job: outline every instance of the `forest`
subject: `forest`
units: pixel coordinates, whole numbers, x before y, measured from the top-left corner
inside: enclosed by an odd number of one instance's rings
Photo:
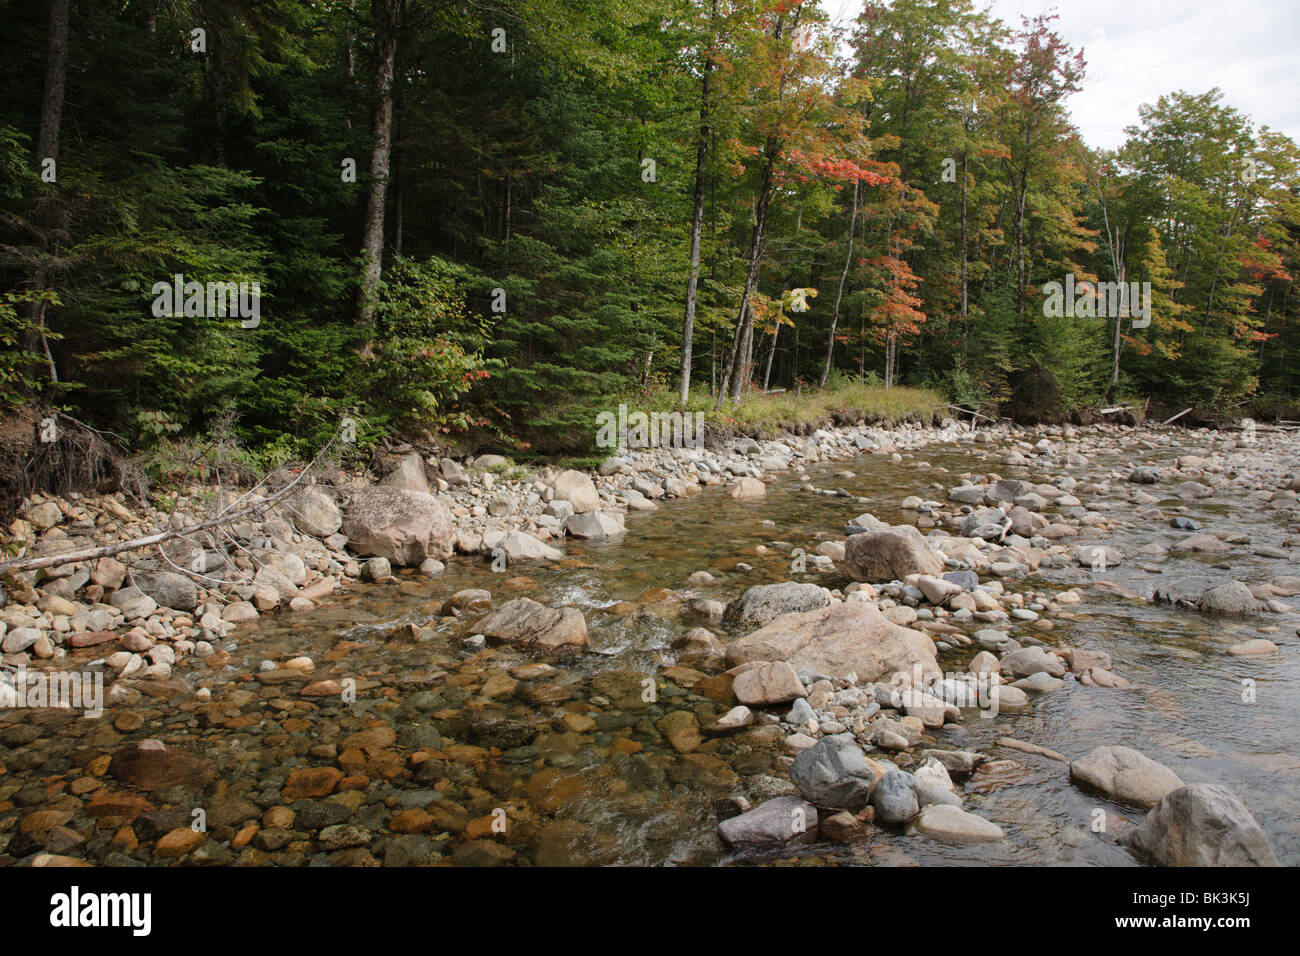
[[[726,420],[766,393],[850,401],[854,391],[926,389],[955,404],[1028,422],[1079,419],[1115,404],[1215,421],[1229,415],[1299,418],[1300,151],[1293,140],[1242,115],[1216,89],[1174,90],[1143,106],[1118,151],[1090,149],[1070,122],[1069,97],[1088,83],[1088,50],[1070,47],[1051,14],[1004,24],[964,0],[869,1],[858,19],[834,24],[816,3],[779,0],[4,0],[0,119],[0,406],[59,409],[148,456],[223,430],[268,463],[307,455],[349,420],[363,445],[398,439],[507,450],[518,456],[589,453],[599,413],[624,402],[646,409],[695,409]]]

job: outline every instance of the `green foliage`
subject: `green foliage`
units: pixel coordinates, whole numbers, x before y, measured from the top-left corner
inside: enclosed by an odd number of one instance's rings
[[[460,283],[464,272],[435,257],[421,263],[398,258],[390,268],[379,288],[376,311],[377,325],[374,346],[360,357],[361,394],[371,396],[363,412],[377,422],[391,422],[404,428],[465,427],[469,424],[464,412],[456,409],[457,402],[499,362],[484,359],[479,351],[483,341],[482,320],[467,311]]]

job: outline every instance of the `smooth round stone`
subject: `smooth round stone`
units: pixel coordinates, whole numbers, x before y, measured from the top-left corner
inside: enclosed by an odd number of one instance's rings
[[[1266,639],[1258,638],[1239,643],[1229,647],[1227,653],[1237,656],[1265,655],[1275,653],[1279,650],[1274,643]]]

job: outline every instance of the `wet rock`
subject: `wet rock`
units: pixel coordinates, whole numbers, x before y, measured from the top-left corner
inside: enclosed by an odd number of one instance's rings
[[[1165,794],[1141,823],[1119,837],[1119,843],[1131,848],[1158,866],[1277,866],[1278,862],[1265,834],[1248,809],[1231,790],[1218,785],[1200,783],[1177,788]]]
[[[1226,552],[1232,549],[1220,539],[1211,535],[1201,534],[1193,534],[1181,540],[1176,546],[1181,549],[1197,552]]]
[[[492,542],[489,551],[494,553],[499,547],[505,554],[508,562],[545,560],[550,561],[560,560],[564,557],[563,552],[541,541],[535,537],[521,530],[515,529],[504,534],[499,541]],[[485,537],[485,547],[490,543]]]
[[[215,765],[209,760],[174,749],[142,749],[138,745],[119,750],[112,758],[108,772],[114,779],[149,792],[159,792],[175,787],[196,791],[200,790],[217,776]]]
[[[1248,656],[1273,654],[1278,652],[1277,645],[1267,639],[1257,638],[1234,644],[1228,648],[1227,653],[1236,656]]]
[[[621,514],[591,511],[586,513],[576,514],[565,521],[565,530],[570,536],[582,539],[597,540],[614,537],[624,534],[626,530]]]
[[[944,843],[962,845],[1000,841],[1004,838],[1001,829],[990,821],[951,805],[937,803],[926,807],[917,819],[916,828],[919,833]]]
[[[1155,806],[1166,794],[1183,786],[1183,782],[1171,770],[1137,751],[1124,746],[1103,746],[1095,749],[1084,757],[1070,763],[1070,780],[1082,788],[1098,792],[1114,800],[1148,808]]]
[[[768,800],[752,810],[721,822],[718,827],[719,835],[728,846],[742,848],[761,848],[789,844],[813,843],[818,832],[819,817],[815,807],[797,797],[785,796]]]
[[[335,767],[320,767],[318,768],[302,768],[291,772],[281,790],[282,799],[292,801],[299,799],[324,797],[333,792],[335,788],[345,775]]]
[[[733,499],[752,499],[766,496],[766,488],[762,481],[756,478],[746,476],[741,478],[733,487],[729,493]]]
[[[826,607],[832,603],[829,590],[814,584],[791,581],[748,588],[727,610],[727,617],[738,625],[755,627],[765,625],[782,614],[808,611]]]
[[[1246,585],[1237,581],[1232,581],[1206,589],[1200,597],[1199,606],[1201,610],[1208,613],[1229,614],[1250,614],[1259,610],[1258,603]]]
[[[405,566],[417,566],[429,557],[446,558],[452,553],[455,537],[450,509],[445,502],[427,493],[401,489],[376,487],[356,493],[349,502],[342,528],[352,550],[362,556],[384,557],[394,564]]]
[[[1000,665],[1003,672],[1019,677],[1027,677],[1042,671],[1055,678],[1063,677],[1067,668],[1060,657],[1036,646],[1031,646],[1009,652],[1001,658]]]
[[[580,612],[573,608],[552,609],[526,598],[517,598],[504,604],[477,624],[477,630],[489,638],[498,641],[547,651],[580,647],[586,644],[588,634],[585,620]]]

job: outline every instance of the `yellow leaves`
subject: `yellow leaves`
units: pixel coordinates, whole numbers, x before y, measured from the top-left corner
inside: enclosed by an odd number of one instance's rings
[[[809,312],[808,298],[817,296],[819,291],[815,288],[808,288],[797,288],[785,291],[782,295],[782,308],[793,313]]]

